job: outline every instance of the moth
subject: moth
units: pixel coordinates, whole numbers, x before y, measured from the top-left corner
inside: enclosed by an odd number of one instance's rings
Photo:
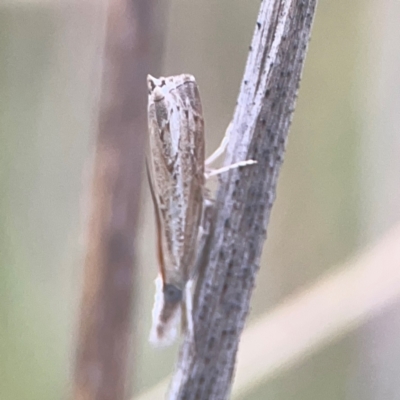
[[[177,336],[177,327],[179,320],[189,333],[193,332],[191,298],[191,287],[195,273],[194,268],[205,208],[208,201],[205,183],[207,178],[235,167],[255,163],[252,159],[215,170],[211,170],[206,167],[224,152],[229,138],[229,127],[220,147],[205,161],[204,125],[202,108],[198,86],[193,75],[183,74],[164,78],[155,78],[149,75],[147,79],[148,91],[148,120],[150,151],[150,165],[147,164],[147,171],[154,207],[157,232],[157,255],[159,266],[159,275],[156,280],[156,289],[155,302],[152,314],[153,322],[150,337],[151,342],[158,345],[169,345]]]

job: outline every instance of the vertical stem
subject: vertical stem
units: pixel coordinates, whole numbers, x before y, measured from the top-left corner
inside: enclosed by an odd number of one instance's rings
[[[205,250],[202,255],[200,270],[195,293],[193,314],[194,334],[186,337],[181,349],[177,366],[169,391],[169,400],[220,400],[228,398],[231,388],[240,336],[248,313],[250,300],[259,266],[261,251],[265,240],[269,218],[275,198],[277,182],[284,155],[287,138],[311,30],[317,0],[262,0],[231,127],[225,165],[249,159],[257,160],[257,165],[231,170],[221,176],[216,198],[216,205]]]
[[[144,0],[109,0],[107,12],[102,85],[99,107],[98,132],[94,164],[89,223],[87,229],[87,246],[84,270],[84,282],[74,380],[74,400],[119,400],[127,397],[129,386],[129,348],[133,345],[130,333],[135,266],[135,238],[139,204],[141,177],[145,143],[146,121],[146,77],[155,58],[151,56],[150,41],[152,33],[154,1]]]

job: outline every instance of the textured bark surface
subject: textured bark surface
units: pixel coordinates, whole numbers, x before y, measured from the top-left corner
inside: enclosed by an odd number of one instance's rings
[[[287,137],[295,102],[317,0],[264,0],[261,5],[233,120],[233,125],[225,165],[242,160],[253,159],[258,161],[257,165],[234,170],[222,175],[216,201],[216,205],[205,250],[202,255],[201,268],[194,299],[194,340],[186,336],[181,349],[178,364],[170,388],[169,399],[190,399],[219,400],[226,399],[230,392],[240,336],[248,313],[250,301],[271,210],[275,197],[278,175],[283,159]]]
[[[135,263],[134,245],[140,197],[141,176],[144,154],[146,127],[146,102],[147,98],[146,77],[155,61],[150,46],[155,30],[153,25],[154,1],[144,0],[109,0],[107,10],[102,85],[99,108],[98,132],[94,165],[84,276],[84,282],[79,331],[73,398],[81,400],[120,400],[127,398],[132,378],[129,355],[132,347],[131,324]]]

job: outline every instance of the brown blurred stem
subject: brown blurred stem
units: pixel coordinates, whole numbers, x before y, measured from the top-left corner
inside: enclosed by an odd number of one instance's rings
[[[249,308],[250,297],[252,292],[272,206],[275,198],[278,175],[282,163],[287,137],[295,102],[317,0],[263,0],[261,6],[234,115],[230,140],[225,165],[241,160],[254,159],[258,161],[257,165],[241,168],[222,175],[217,195],[216,205],[205,250],[202,256],[202,273],[199,277],[195,295],[194,320],[194,342],[187,336],[182,346],[178,363],[170,389],[169,400],[219,400],[226,399],[230,392],[239,340]]]
[[[84,270],[84,282],[75,370],[73,399],[78,400],[121,400],[127,398],[130,387],[130,348],[132,348],[131,323],[135,265],[135,238],[138,218],[142,167],[144,154],[146,127],[146,103],[147,99],[146,76],[152,69],[160,52],[154,57],[154,43],[159,37],[154,18],[156,0],[109,0],[107,10],[102,85],[99,106],[98,131],[94,164],[89,223],[87,230],[87,249]]]

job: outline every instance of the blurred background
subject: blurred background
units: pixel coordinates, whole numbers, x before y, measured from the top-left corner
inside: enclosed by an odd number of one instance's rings
[[[84,247],[85,198],[90,179],[90,162],[95,141],[96,99],[99,89],[104,19],[103,9],[95,2],[36,0],[1,0],[0,5],[0,304],[0,400],[60,399],[68,396],[74,355],[74,339],[78,318]],[[287,297],[310,286],[381,237],[398,222],[400,215],[400,50],[400,3],[395,0],[371,1],[319,0],[295,113],[253,301],[249,324],[276,307]],[[206,124],[208,155],[219,144],[232,115],[260,2],[237,0],[171,0],[164,7],[165,40],[162,70],[164,75],[192,73],[200,86]],[[304,356],[292,366],[256,383],[241,399],[336,399],[400,399],[400,301],[394,301],[379,313]],[[146,391],[171,372],[178,347],[162,350],[153,349],[147,342],[156,270],[153,211],[146,183],[144,179],[140,220],[140,294],[135,300],[134,394]]]

